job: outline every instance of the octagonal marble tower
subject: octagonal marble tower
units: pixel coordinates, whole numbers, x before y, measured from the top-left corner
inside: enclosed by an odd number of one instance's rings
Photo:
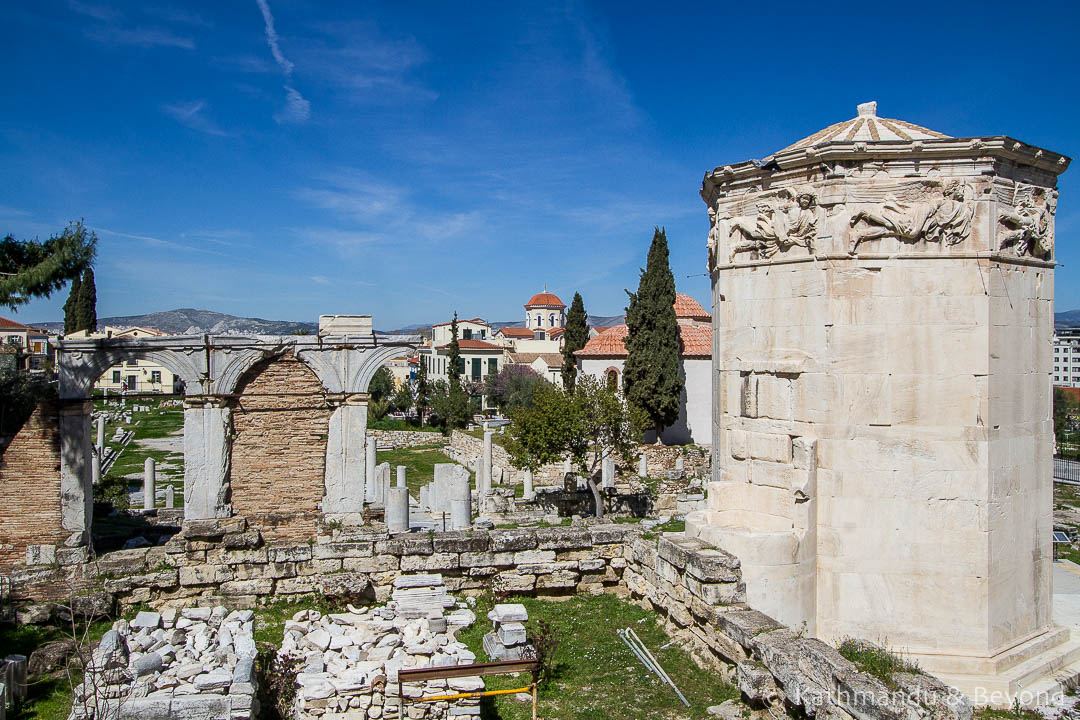
[[[713,289],[714,457],[708,509],[689,516],[686,531],[732,552],[742,559],[749,605],[828,640],[854,636],[887,642],[968,691],[976,681],[1013,689],[1028,679],[1023,662],[1049,652],[1060,665],[1080,658],[1080,648],[1051,622],[1052,353],[1055,184],[1070,159],[1006,137],[954,138],[905,122],[876,116],[876,103],[865,103],[854,118],[826,128],[766,158],[717,168],[705,175],[701,193],[711,218],[708,248]]]

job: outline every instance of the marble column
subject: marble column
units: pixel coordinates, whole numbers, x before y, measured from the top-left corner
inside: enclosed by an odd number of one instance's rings
[[[364,494],[365,502],[370,503],[375,503],[376,498],[377,441],[372,437],[368,437],[366,441],[365,483]]]
[[[492,490],[492,445],[493,431],[484,431],[483,444],[482,469],[481,478],[482,482],[481,491],[482,495],[490,494]]]
[[[639,458],[638,467],[638,475],[640,478],[644,478],[648,477],[648,458],[643,452]]]
[[[385,516],[387,528],[390,533],[397,533],[406,532],[410,529],[409,510],[409,496],[407,487],[390,487],[387,499]]]
[[[396,487],[401,488],[406,488],[406,467],[401,465],[396,466]]]
[[[152,457],[148,457],[144,462],[143,495],[143,510],[154,510],[156,503],[156,462]]]
[[[165,505],[166,509],[174,509],[175,505],[174,487],[171,483],[166,485],[165,490]]]
[[[229,517],[232,513],[231,505],[226,502],[228,495],[228,481],[231,458],[231,411],[223,398],[210,396],[187,397],[184,407],[184,477],[185,519],[208,519]]]
[[[532,470],[526,469],[524,475],[524,480],[523,499],[528,500],[533,499],[534,493],[533,485],[534,481]]]
[[[366,429],[368,408],[366,396],[360,397],[355,396],[347,398],[341,397],[331,400],[337,404],[329,418],[324,479],[325,494],[322,503],[322,511],[325,516],[331,516],[348,524],[362,524],[363,503],[365,499],[366,469]]]
[[[105,415],[100,415],[96,421],[96,445],[99,455],[104,452],[105,440]]]
[[[94,449],[91,450],[91,471],[92,485],[96,486],[100,484],[101,480],[101,474],[102,456]]]
[[[90,424],[88,420],[92,405],[87,399],[63,400],[59,410],[59,422],[61,457],[61,524],[63,529],[73,532],[89,531],[92,518],[92,481]]]
[[[602,461],[602,479],[601,484],[602,488],[607,489],[614,488],[615,482],[615,462],[613,457],[606,455]]]

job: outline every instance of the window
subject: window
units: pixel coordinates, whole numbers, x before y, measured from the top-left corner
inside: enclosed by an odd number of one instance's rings
[[[538,330],[534,332],[534,340],[544,340],[545,338],[545,334],[543,330]]]
[[[480,339],[486,339],[486,331],[485,329],[481,329],[480,331],[479,329],[479,335]]]
[[[472,358],[472,380],[476,381],[481,379],[482,358]]]
[[[464,358],[459,358],[458,369],[459,374],[464,375],[466,371],[466,364]]]
[[[488,358],[488,374],[497,374],[498,370],[497,364],[498,366],[497,358]]]
[[[472,339],[472,331],[469,327],[462,330],[462,339]]]
[[[113,370],[112,373],[112,378],[111,382],[114,384],[120,384],[122,380],[121,379],[121,370]]]
[[[42,342],[38,341],[33,343],[33,352],[36,354],[40,354],[44,353],[44,346]]]
[[[161,383],[162,379],[161,378],[161,371],[151,371],[150,376],[151,383]]]
[[[555,325],[555,315],[552,313],[553,314],[549,314],[549,327],[554,327]]]
[[[606,374],[607,386],[608,390],[614,391],[618,391],[618,371],[614,369],[609,369]]]

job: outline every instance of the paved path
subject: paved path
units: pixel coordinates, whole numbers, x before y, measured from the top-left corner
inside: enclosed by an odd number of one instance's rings
[[[1067,560],[1060,560],[1053,563],[1053,619],[1058,625],[1069,626],[1080,629],[1080,566]]]

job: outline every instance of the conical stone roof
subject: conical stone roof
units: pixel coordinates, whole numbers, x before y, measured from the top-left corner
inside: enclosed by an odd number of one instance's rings
[[[803,149],[836,141],[863,141],[867,142],[890,141],[904,141],[949,138],[950,136],[901,120],[876,117],[877,102],[868,102],[857,105],[857,117],[827,127],[783,149],[780,153],[792,150]]]

